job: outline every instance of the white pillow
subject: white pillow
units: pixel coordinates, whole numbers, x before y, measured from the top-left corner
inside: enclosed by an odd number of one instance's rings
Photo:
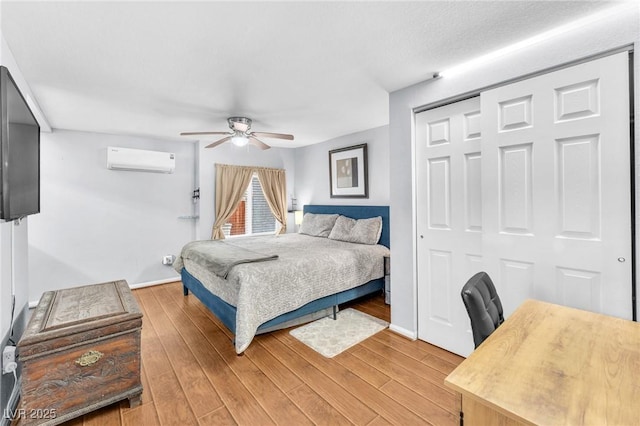
[[[378,243],[382,230],[382,216],[364,219],[354,219],[343,216],[339,216],[336,221],[328,237],[330,239],[338,240],[348,242],[373,245]]]
[[[303,220],[298,233],[320,237],[328,237],[338,217],[338,214],[321,214],[307,213],[303,216]]]

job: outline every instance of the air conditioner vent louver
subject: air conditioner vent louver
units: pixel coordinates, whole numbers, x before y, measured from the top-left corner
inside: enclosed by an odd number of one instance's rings
[[[107,168],[113,170],[120,170],[139,171],[163,173],[172,173],[175,169],[175,153],[115,147],[107,147]]]

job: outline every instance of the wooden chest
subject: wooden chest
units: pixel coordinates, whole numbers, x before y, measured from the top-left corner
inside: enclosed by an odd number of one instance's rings
[[[22,377],[20,402],[14,418],[20,425],[42,424],[51,425],[57,424],[120,400],[128,399],[131,407],[139,404],[142,391],[140,375],[141,362],[140,347],[140,334],[142,323],[142,315],[126,281],[117,281],[72,288],[44,293],[18,344],[19,361],[22,367]]]

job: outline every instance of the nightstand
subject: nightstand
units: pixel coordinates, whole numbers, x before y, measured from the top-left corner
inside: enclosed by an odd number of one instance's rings
[[[390,277],[390,256],[385,256],[384,259],[384,270],[385,292],[385,303],[390,305],[391,301]]]

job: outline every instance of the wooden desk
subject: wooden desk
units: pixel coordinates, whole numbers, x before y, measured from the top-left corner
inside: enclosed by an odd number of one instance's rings
[[[446,385],[462,394],[463,421],[465,425],[487,424],[498,425],[532,424],[547,425],[640,425],[640,323],[528,299],[478,348],[445,379]]]

